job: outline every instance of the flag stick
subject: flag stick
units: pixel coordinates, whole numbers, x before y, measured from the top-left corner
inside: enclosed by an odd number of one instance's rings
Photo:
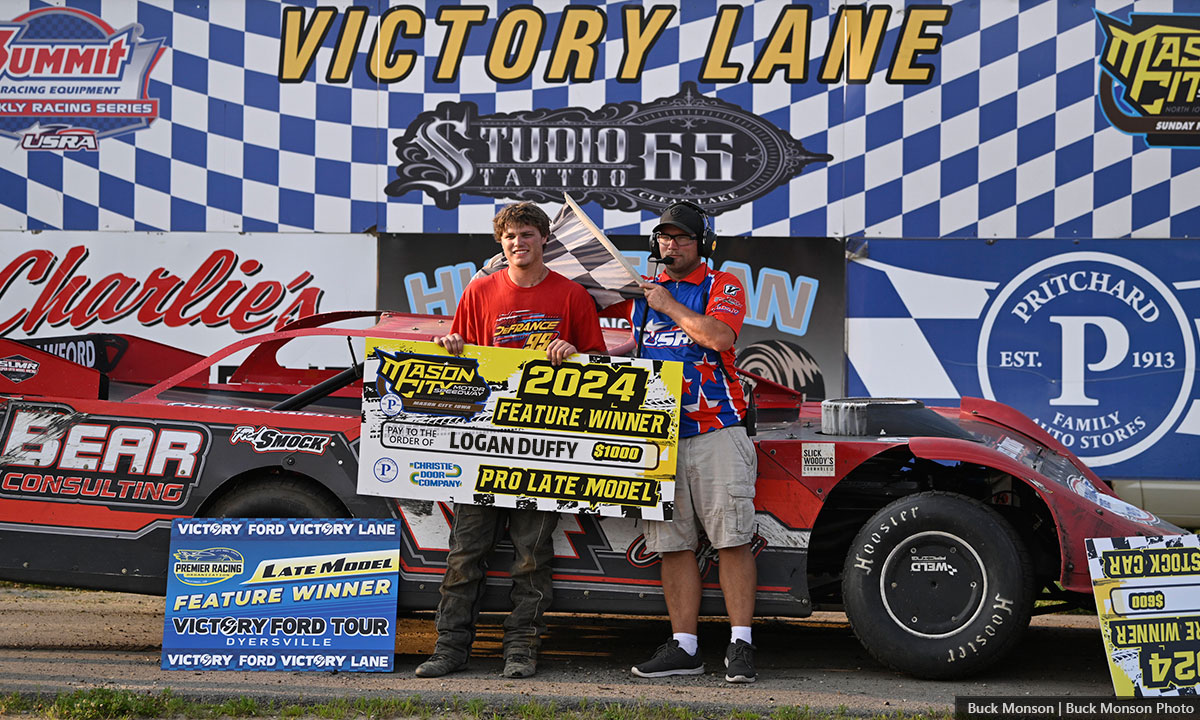
[[[625,270],[636,283],[644,282],[642,277],[606,236],[586,215],[569,194],[564,193],[565,202],[569,205],[580,220],[593,234],[610,254]]]

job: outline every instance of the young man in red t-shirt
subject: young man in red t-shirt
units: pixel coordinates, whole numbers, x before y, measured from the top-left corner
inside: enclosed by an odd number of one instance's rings
[[[506,519],[514,551],[511,598],[514,607],[504,624],[504,677],[521,678],[534,675],[541,634],[546,630],[543,615],[552,600],[552,535],[558,521],[558,513],[456,503],[447,562],[436,619],[438,638],[434,654],[415,670],[418,677],[438,677],[466,667],[485,584],[485,560],[502,535]],[[450,333],[434,341],[453,354],[460,354],[466,344],[545,350],[548,360],[556,366],[575,352],[606,352],[595,305],[585,288],[546,267],[542,251],[549,237],[549,218],[538,206],[525,202],[504,208],[494,219],[494,232],[508,263],[507,268],[471,282],[460,300]]]

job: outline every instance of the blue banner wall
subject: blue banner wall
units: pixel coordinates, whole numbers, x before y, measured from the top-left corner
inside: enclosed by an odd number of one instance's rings
[[[0,7],[0,229],[385,232],[483,232],[496,207],[520,198],[557,203],[568,190],[609,233],[644,234],[669,199],[687,196],[717,213],[716,230],[723,235],[874,237],[1195,237],[1200,231],[1200,123],[1189,38],[1200,30],[1200,0],[966,1],[941,3],[737,2],[589,3],[439,2],[283,3],[272,0],[67,0],[62,8],[18,0]]]
[[[1194,243],[1187,241],[1058,240],[940,241],[873,240],[848,266],[847,342],[849,395],[917,397],[946,405],[964,395],[985,397],[1012,405],[1035,420],[1105,477],[1177,478],[1194,476],[1194,463],[1180,460],[1200,457],[1200,396],[1196,375],[1197,333],[1200,328],[1200,274]]]

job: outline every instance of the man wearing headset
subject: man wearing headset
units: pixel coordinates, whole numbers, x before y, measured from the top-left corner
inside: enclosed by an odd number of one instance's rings
[[[746,402],[739,380],[733,375],[734,343],[745,314],[745,293],[737,277],[711,268],[703,261],[713,253],[716,237],[701,207],[683,200],[668,207],[650,235],[651,258],[665,267],[653,282],[643,282],[644,299],[625,301],[602,313],[627,315],[643,358],[683,361],[683,412],[680,423],[673,520],[669,522],[646,521],[645,536],[648,550],[660,553],[662,584],[674,636],[657,650],[651,659],[631,669],[639,677],[703,674],[704,665],[697,646],[697,621],[701,598],[701,582],[695,553],[702,530],[718,553],[720,582],[733,633],[725,657],[727,682],[755,682],[751,630],[756,588],[756,565],[749,545],[755,530],[753,501],[757,471],[756,451],[745,430]]]

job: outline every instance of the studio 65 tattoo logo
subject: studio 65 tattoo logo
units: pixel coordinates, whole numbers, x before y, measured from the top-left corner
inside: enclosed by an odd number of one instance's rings
[[[1120,256],[1098,252],[1075,252],[1047,258],[1025,269],[1002,288],[985,315],[978,346],[979,380],[983,396],[1019,407],[1091,466],[1100,467],[1125,461],[1150,448],[1173,428],[1190,402],[1196,367],[1196,343],[1192,322],[1169,286],[1143,266]]]
[[[797,176],[809,163],[833,160],[830,154],[809,152],[800,142],[770,122],[733,104],[699,94],[695,83],[685,82],[679,94],[645,103],[627,102],[606,105],[594,111],[576,107],[481,115],[475,102],[441,103],[435,111],[422,112],[400,138],[395,139],[398,177],[384,188],[389,197],[415,190],[427,193],[441,209],[456,207],[462,194],[517,198],[538,202],[559,202],[566,191],[583,203],[593,201],[608,209],[660,211],[681,196],[694,200],[716,214],[757,199]]]

